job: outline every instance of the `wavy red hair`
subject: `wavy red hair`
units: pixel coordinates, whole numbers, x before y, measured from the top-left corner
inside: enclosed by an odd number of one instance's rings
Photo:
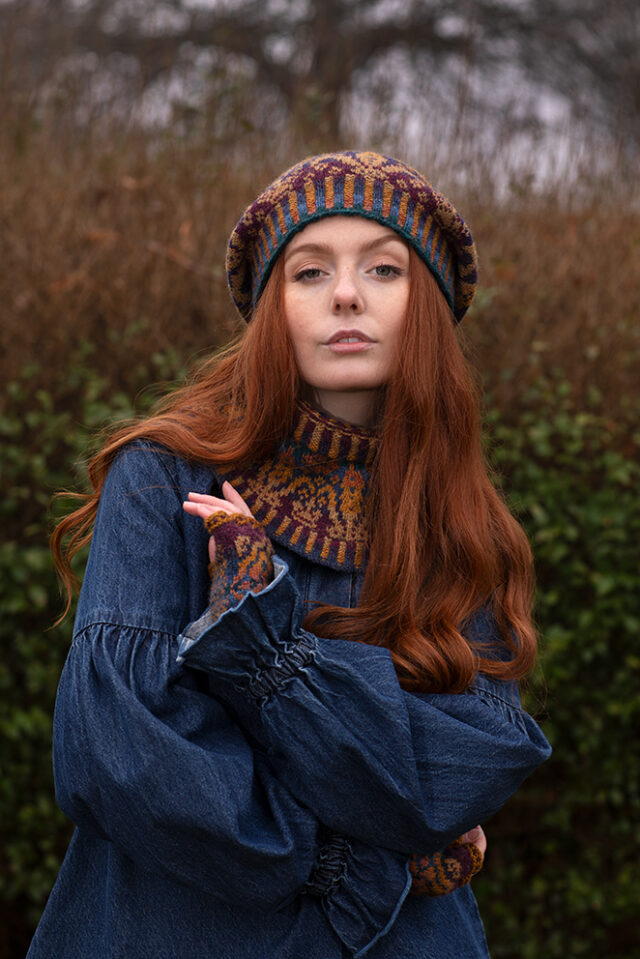
[[[459,692],[467,688],[478,670],[502,678],[521,678],[533,667],[537,641],[531,619],[533,586],[532,557],[526,537],[493,484],[483,455],[477,392],[458,341],[449,308],[428,269],[411,250],[409,302],[394,375],[381,394],[379,450],[372,476],[369,521],[369,559],[359,606],[353,609],[321,605],[306,616],[305,625],[321,636],[365,642],[389,648],[403,688],[419,691]],[[59,523],[52,536],[52,553],[67,596],[67,612],[75,582],[71,568],[72,555],[90,540],[102,486],[111,462],[123,445],[142,437],[159,442],[180,456],[226,470],[270,455],[292,427],[296,399],[301,388],[284,316],[283,257],[276,264],[249,326],[230,346],[210,359],[186,385],[162,399],[151,416],[117,427],[88,466],[92,492],[78,497],[83,504]],[[473,647],[460,630],[475,611],[488,603],[502,634],[502,650]]]

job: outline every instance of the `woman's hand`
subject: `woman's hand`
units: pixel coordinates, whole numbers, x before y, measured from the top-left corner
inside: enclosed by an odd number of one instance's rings
[[[487,846],[486,836],[480,826],[476,826],[453,842],[441,852],[423,856],[413,855],[409,861],[409,869],[412,876],[411,894],[415,896],[427,896],[432,897],[449,894],[467,883],[475,876],[482,866]]]
[[[211,584],[209,594],[209,614],[213,620],[218,619],[230,607],[241,602],[247,592],[258,592],[269,584],[273,577],[273,547],[262,526],[256,521],[244,500],[228,481],[222,484],[222,498],[190,491],[188,500],[183,502],[183,508],[189,514],[200,517],[210,535],[208,547]]]
[[[183,509],[191,515],[198,516],[205,520],[213,513],[221,511],[229,515],[237,514],[252,517],[251,511],[241,496],[227,480],[222,485],[222,491],[225,498],[220,498],[205,494],[189,492],[187,501],[183,502]],[[211,535],[208,546],[210,563],[215,563],[216,548],[215,539]]]
[[[487,844],[486,836],[481,826],[479,825],[462,835],[459,839],[460,842],[465,843],[473,843],[478,847],[484,859],[484,857],[486,852]]]

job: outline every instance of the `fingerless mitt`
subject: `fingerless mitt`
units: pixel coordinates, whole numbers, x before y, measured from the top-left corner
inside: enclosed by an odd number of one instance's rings
[[[211,583],[209,598],[211,616],[217,618],[230,608],[238,604],[249,591],[258,592],[266,587],[273,579],[273,547],[262,526],[252,517],[238,513],[232,515],[218,510],[205,519],[205,528],[215,539],[215,561],[208,566]]]
[[[478,846],[473,843],[464,843],[460,840],[456,840],[441,852],[423,856],[412,856],[409,862],[409,867],[412,878],[411,895],[436,897],[447,894],[467,884],[481,869],[483,862],[483,856]]]

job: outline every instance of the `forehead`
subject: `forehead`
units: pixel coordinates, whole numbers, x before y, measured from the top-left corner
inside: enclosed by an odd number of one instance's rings
[[[285,256],[290,256],[300,247],[310,244],[317,244],[338,249],[344,246],[363,246],[374,243],[383,245],[387,242],[396,242],[406,248],[406,242],[392,229],[373,220],[357,215],[335,215],[326,217],[308,224],[291,238],[285,250]]]

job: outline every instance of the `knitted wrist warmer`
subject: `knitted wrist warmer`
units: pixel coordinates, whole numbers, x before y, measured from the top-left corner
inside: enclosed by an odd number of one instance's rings
[[[409,862],[409,867],[412,877],[411,894],[417,896],[438,896],[447,894],[465,885],[479,872],[483,863],[483,856],[478,846],[473,843],[464,843],[456,839],[445,850],[432,855],[412,856]]]
[[[205,528],[215,539],[215,561],[207,567],[212,580],[209,595],[210,611],[215,620],[230,607],[238,604],[249,591],[258,592],[269,584],[273,577],[273,547],[262,526],[252,517],[241,514],[229,514],[218,510],[205,519]]]

